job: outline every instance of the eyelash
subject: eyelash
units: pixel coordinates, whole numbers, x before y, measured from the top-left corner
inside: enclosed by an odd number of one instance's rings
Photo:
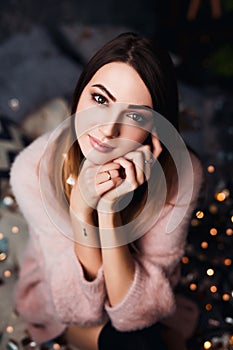
[[[91,94],[93,101],[99,105],[108,105],[109,103],[108,99],[102,95],[98,93],[95,93]],[[136,113],[130,112],[132,113],[127,113],[126,116],[130,118],[137,123],[141,124],[145,122],[145,120],[144,116]],[[102,102],[97,100],[100,99],[98,98],[102,99]]]
[[[94,93],[90,96],[92,96],[92,98],[94,101],[95,102],[100,105],[107,105],[108,103],[108,102],[107,98],[102,95],[98,93]],[[98,101],[98,98],[102,99],[103,101],[104,99],[104,102]]]
[[[127,113],[126,116],[130,118],[134,121],[141,124],[141,122],[142,124],[145,120],[144,116],[139,114],[133,113]],[[134,118],[136,117],[137,119]]]

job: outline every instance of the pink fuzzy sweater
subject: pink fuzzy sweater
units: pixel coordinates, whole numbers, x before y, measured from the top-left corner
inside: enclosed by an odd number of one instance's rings
[[[74,252],[73,241],[60,232],[58,226],[54,224],[43,205],[40,190],[38,175],[38,164],[49,135],[46,134],[36,140],[18,155],[12,167],[11,174],[11,185],[20,208],[28,224],[30,236],[27,248],[23,258],[15,295],[16,307],[27,323],[29,332],[35,341],[42,342],[54,337],[63,331],[68,324],[75,323],[84,326],[100,324],[110,319],[114,327],[123,331],[139,329],[161,320],[173,312],[175,305],[173,291],[173,287],[177,280],[177,268],[184,249],[187,231],[191,215],[195,206],[202,179],[202,168],[196,157],[191,155],[194,177],[194,189],[191,203],[182,220],[173,232],[168,234],[165,229],[173,206],[166,204],[160,217],[151,229],[135,242],[140,254],[134,254],[135,266],[135,276],[130,288],[122,301],[113,307],[109,305],[104,281],[103,268],[99,269],[97,277],[92,281],[86,281],[82,268]],[[67,227],[67,232],[72,230],[68,214],[64,212],[61,205],[55,201],[48,191],[47,195],[51,207],[58,220],[62,220],[62,228]],[[188,175],[183,175],[187,177],[180,182],[187,180]]]

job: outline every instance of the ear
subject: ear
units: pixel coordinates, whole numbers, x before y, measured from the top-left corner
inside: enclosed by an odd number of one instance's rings
[[[153,134],[151,134],[152,145],[153,147],[152,152],[155,159],[157,159],[162,151],[162,146],[157,136]]]

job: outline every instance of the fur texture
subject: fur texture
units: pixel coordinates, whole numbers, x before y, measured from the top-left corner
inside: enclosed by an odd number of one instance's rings
[[[200,188],[202,175],[200,163],[192,154],[192,159],[194,171],[194,190],[191,204],[183,220],[175,230],[168,234],[165,229],[172,209],[172,205],[166,205],[158,221],[150,230],[135,242],[138,252],[134,254],[135,260],[135,275],[131,286],[124,298],[118,305],[111,307],[108,302],[103,273],[101,267],[95,280],[90,282],[85,279],[81,265],[75,255],[73,247],[71,223],[68,214],[59,202],[55,201],[49,187],[45,189],[47,199],[49,204],[49,208],[44,206],[38,174],[38,164],[49,136],[47,133],[39,138],[19,154],[12,167],[11,174],[11,185],[20,208],[28,223],[30,235],[29,243],[22,262],[20,274],[15,294],[16,307],[28,324],[28,328],[31,335],[36,341],[41,342],[52,338],[62,332],[68,324],[75,323],[85,326],[103,323],[110,319],[114,327],[122,331],[139,329],[150,325],[174,312],[175,306],[173,288],[179,277],[177,272],[180,259],[183,253],[190,216],[196,204],[197,195]],[[63,227],[62,233],[58,227]]]

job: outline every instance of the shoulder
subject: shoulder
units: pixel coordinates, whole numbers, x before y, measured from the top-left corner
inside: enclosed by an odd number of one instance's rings
[[[18,183],[24,181],[30,184],[30,178],[35,178],[37,173],[37,168],[41,157],[43,153],[47,143],[49,137],[49,133],[46,133],[35,140],[28,146],[21,151],[16,157],[12,165],[10,173],[10,181],[13,191],[17,186]]]
[[[46,146],[49,137],[49,133],[46,133],[38,138],[34,141],[28,146],[19,153],[15,159],[12,165],[10,173],[10,183],[13,193],[20,208],[26,217],[27,217],[26,211],[30,211],[30,207],[36,207],[36,202],[38,202],[40,197],[39,183],[38,174],[38,169],[40,160]]]

